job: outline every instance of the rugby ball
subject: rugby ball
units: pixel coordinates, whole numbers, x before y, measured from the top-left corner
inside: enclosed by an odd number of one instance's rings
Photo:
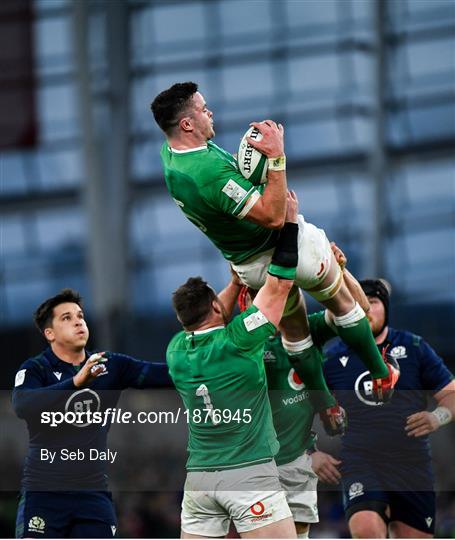
[[[268,161],[266,156],[262,154],[247,142],[247,137],[251,137],[254,140],[260,141],[262,139],[262,135],[256,127],[250,127],[243,136],[240,142],[237,158],[239,169],[243,176],[248,179],[255,185],[267,182],[267,177]]]

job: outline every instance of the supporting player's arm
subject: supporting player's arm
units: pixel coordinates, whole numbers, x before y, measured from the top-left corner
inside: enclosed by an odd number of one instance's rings
[[[286,223],[282,230],[269,267],[266,281],[263,287],[259,291],[253,303],[265,316],[273,325],[277,327],[282,317],[287,298],[293,284],[298,260],[297,242],[298,230],[297,218],[298,202],[295,192],[287,193],[287,202]]]
[[[251,145],[269,158],[269,164],[267,176],[267,184],[261,197],[250,200],[246,202],[246,206],[253,203],[245,218],[252,222],[271,229],[280,229],[284,226],[287,206],[287,184],[285,166],[284,141],[283,137],[284,133],[283,126],[270,120],[259,123],[252,123],[251,125],[259,129],[263,137],[260,142],[249,138],[248,141]]]
[[[223,290],[217,295],[219,299],[223,305],[225,309],[227,317],[230,318],[236,304],[238,296],[243,285],[235,271],[231,267],[231,280]]]
[[[437,405],[436,409],[431,412],[427,411],[421,411],[411,415],[408,417],[405,429],[408,436],[419,437],[426,435],[453,421],[455,417],[455,380],[453,380],[434,395]]]

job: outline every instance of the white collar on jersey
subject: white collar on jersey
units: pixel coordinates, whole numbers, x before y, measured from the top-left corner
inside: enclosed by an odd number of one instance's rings
[[[179,150],[175,149],[168,145],[169,150],[173,153],[180,154],[181,154],[198,151],[207,149],[207,145],[204,145],[199,147],[191,148],[192,149]]]
[[[221,326],[217,326],[209,328],[204,330],[198,331],[193,331],[188,333],[187,338],[187,339],[191,337],[193,335],[202,335],[210,332],[216,330],[221,329],[226,327],[223,325],[219,325]]]

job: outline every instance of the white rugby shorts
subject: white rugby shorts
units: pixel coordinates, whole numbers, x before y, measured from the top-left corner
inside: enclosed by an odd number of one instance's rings
[[[228,532],[231,518],[234,523],[237,531],[241,533],[260,528],[292,516],[283,491],[279,481],[278,470],[274,460],[269,462],[235,469],[209,472],[188,472],[185,484],[181,516],[181,530],[187,533],[211,537],[225,536]]]
[[[323,282],[329,271],[332,255],[331,247],[324,230],[318,228],[312,224],[305,221],[302,215],[298,215],[298,222],[299,229],[298,234],[298,253],[299,253],[295,284],[304,290],[313,289]],[[274,250],[270,249],[262,253],[253,256],[242,263],[232,265],[242,281],[251,288],[258,290],[265,283],[267,272]]]
[[[311,456],[305,452],[294,461],[278,466],[279,478],[295,522],[306,523],[315,523],[319,522],[317,503],[317,487],[318,477],[314,472],[311,465]]]

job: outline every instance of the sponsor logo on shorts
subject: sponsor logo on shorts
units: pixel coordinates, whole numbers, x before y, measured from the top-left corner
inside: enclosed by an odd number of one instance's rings
[[[391,348],[390,354],[393,358],[399,360],[397,359],[407,358],[407,352],[405,347],[403,346],[397,346],[392,349]]]
[[[363,484],[359,482],[352,483],[349,489],[349,500],[351,500],[355,498],[364,494],[364,488]]]
[[[111,525],[112,536],[115,536],[116,532],[116,530],[117,530],[115,525]]]
[[[433,519],[432,517],[429,517],[425,518],[425,521],[428,528],[430,528],[432,523]]]
[[[44,534],[45,530],[45,520],[42,518],[38,516],[34,516],[29,520],[28,527],[28,531],[31,532]]]
[[[294,368],[291,368],[288,374],[288,382],[290,387],[296,391],[301,390],[305,388],[305,384],[301,381],[298,375],[295,371]]]
[[[262,502],[258,501],[250,507],[250,511],[253,515],[255,517],[251,518],[251,522],[255,522],[265,520],[271,517],[272,516],[272,512],[266,512],[265,507],[265,506]]]

